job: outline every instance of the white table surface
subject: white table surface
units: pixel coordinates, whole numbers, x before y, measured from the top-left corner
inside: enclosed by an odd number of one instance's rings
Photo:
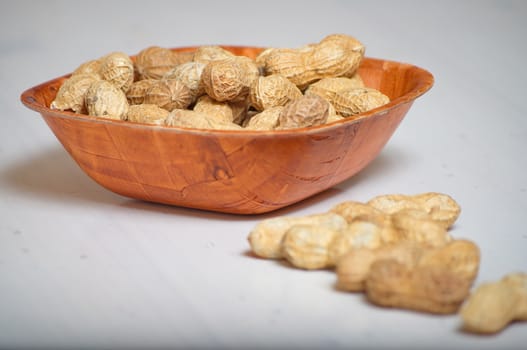
[[[496,336],[482,337],[461,333],[459,316],[438,316],[376,307],[367,303],[362,295],[339,292],[334,287],[334,271],[301,271],[277,262],[251,258],[246,236],[259,220],[278,215],[302,215],[325,211],[335,204],[349,199],[364,201],[378,194],[436,191],[451,194],[464,209],[451,235],[476,241],[483,255],[476,285],[516,271],[527,271],[527,106],[527,44],[527,1],[317,1],[309,2],[263,1],[110,2],[104,1],[4,1],[0,3],[0,265],[0,348],[317,348],[433,348],[500,349],[527,348],[527,323],[515,323]],[[368,56],[413,63],[434,73],[435,86],[416,102],[380,156],[361,173],[334,188],[291,207],[263,216],[236,216],[153,204],[124,198],[99,187],[78,168],[37,113],[26,108],[18,101],[22,90],[73,70],[81,62],[118,50],[133,54],[150,45],[169,47],[208,44],[225,44],[296,47],[338,32],[354,35],[366,44]]]

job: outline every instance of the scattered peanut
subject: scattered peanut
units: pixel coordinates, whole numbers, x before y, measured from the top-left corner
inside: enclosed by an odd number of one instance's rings
[[[261,221],[249,234],[248,240],[254,253],[260,257],[276,259],[282,257],[282,249],[281,245],[283,237],[290,228],[296,225],[322,226],[335,231],[343,229],[346,225],[346,220],[339,215],[334,213],[325,213],[299,217],[277,217]]]
[[[366,295],[371,302],[379,306],[402,308],[440,314],[451,314],[456,312],[469,293],[472,281],[463,278],[440,266],[407,266],[393,259],[375,261],[371,267],[366,282]]]
[[[382,211],[375,208],[370,205],[364,203],[353,201],[346,201],[338,204],[329,210],[342,216],[350,223],[359,217],[363,216],[372,215],[379,215],[383,213]]]
[[[411,196],[398,194],[378,196],[370,200],[367,204],[385,212],[391,214],[404,209],[412,209],[423,210],[429,214],[431,218],[446,228],[451,227],[458,217],[460,213],[461,209],[457,203],[449,195],[433,192],[429,192]]]
[[[392,227],[399,232],[403,232],[403,239],[410,240],[418,242],[422,242],[432,246],[441,246],[446,244],[452,239],[446,231],[448,228],[432,218],[428,213],[421,209],[404,209],[390,215],[390,222]]]
[[[281,244],[283,257],[290,262],[293,266],[305,269],[319,269],[324,268],[330,265],[330,258],[328,252],[328,247],[334,239],[339,233],[339,231],[325,226],[317,225],[303,225],[293,225],[290,229],[286,231]]]
[[[361,248],[350,251],[339,260],[336,268],[337,278],[337,284],[341,290],[358,291],[363,291],[365,288],[365,282],[370,272],[370,269],[374,262],[385,260],[394,260],[406,266],[440,266],[465,279],[472,281],[475,279],[479,266],[479,250],[473,242],[466,240],[454,240],[440,247],[434,247],[422,242],[406,240],[397,243],[381,246],[375,249]]]
[[[463,330],[468,332],[489,334],[499,332],[509,325],[512,321],[527,321],[527,273],[513,273],[503,277],[500,281],[481,284],[469,297],[467,301],[463,306],[460,313],[463,323]]]
[[[439,248],[426,249],[420,254],[412,255],[419,257],[414,261],[401,262],[394,258],[376,260],[371,265],[365,281],[365,288],[368,299],[375,304],[388,307],[394,307],[441,314],[449,314],[457,312],[462,303],[469,294],[470,289],[479,269],[479,250],[476,245],[469,241],[454,241],[449,244]]]
[[[390,216],[383,214],[378,215],[372,215],[360,216],[351,222],[333,241],[328,248],[330,257],[329,262],[333,267],[343,255],[352,250],[364,247],[371,249],[379,247],[383,245],[402,240],[402,233],[394,230],[390,223]]]
[[[337,283],[338,288],[345,291],[362,292],[365,288],[365,281],[370,271],[370,267],[375,261],[380,260],[392,259],[404,264],[409,265],[412,261],[416,261],[423,251],[423,247],[420,243],[409,241],[402,241],[396,243],[377,247],[374,249],[367,247],[358,248],[348,252],[341,257],[336,265]]]

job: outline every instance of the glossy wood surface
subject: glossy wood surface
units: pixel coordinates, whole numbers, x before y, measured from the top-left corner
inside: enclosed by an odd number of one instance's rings
[[[389,104],[364,114],[363,118],[354,121],[346,120],[319,127],[269,132],[204,130],[145,125],[93,117],[48,109],[66,75],[29,89],[22,94],[21,99],[26,106],[40,113],[59,141],[83,170],[99,184],[114,192],[131,198],[174,205],[229,213],[246,214],[264,213],[292,204],[329,188],[349,178],[365,167],[378,155],[408,111],[414,100],[433,86],[433,77],[429,72],[413,65],[365,57],[360,68],[360,73],[366,85],[380,90],[392,99]],[[224,46],[235,53],[254,57],[261,48]],[[188,51],[194,48],[179,48],[174,50]]]

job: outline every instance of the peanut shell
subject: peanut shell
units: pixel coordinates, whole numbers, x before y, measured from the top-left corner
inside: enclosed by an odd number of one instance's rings
[[[195,111],[226,122],[239,124],[244,118],[247,110],[247,106],[245,102],[236,103],[228,102],[219,102],[206,95],[199,97],[193,109]]]
[[[335,108],[337,113],[345,117],[349,117],[368,111],[386,104],[390,101],[388,97],[377,90],[372,88],[357,88],[353,89],[347,90],[337,92],[332,102]]]
[[[176,55],[169,49],[156,46],[151,46],[142,50],[137,54],[135,62],[135,67],[139,79],[160,79],[169,71],[174,68],[177,62]]]
[[[221,60],[231,58],[235,55],[231,53],[231,52],[218,46],[201,46],[194,52],[193,57],[193,61],[207,64],[212,61]]]
[[[131,122],[151,124],[160,125],[164,125],[165,120],[169,113],[168,111],[156,105],[150,104],[141,104],[137,105],[131,105],[128,110],[126,114],[125,119]]]
[[[249,130],[272,130],[276,128],[278,124],[278,121],[280,114],[284,107],[282,106],[275,106],[277,107],[272,107],[265,110],[250,117],[244,125],[245,128]]]
[[[125,118],[129,105],[126,96],[122,90],[115,85],[105,80],[97,80],[88,89],[85,96],[85,101],[88,114],[94,116],[106,117],[113,119],[120,119]]]
[[[73,71],[72,75],[83,74],[94,74],[100,77],[99,73],[101,68],[102,59],[94,59],[83,63],[80,65]]]
[[[313,69],[316,73],[318,78],[329,77],[338,77],[342,76],[349,77],[353,76],[357,70],[361,62],[364,55],[365,49],[364,45],[356,39],[350,36],[342,34],[333,34],[327,36],[323,39],[312,49],[306,54],[306,65],[309,69]]]
[[[479,267],[479,250],[475,244],[469,241],[454,241],[446,245],[438,248],[423,247],[423,254],[416,254],[417,261],[402,263],[394,259],[380,259],[372,263],[365,283],[367,296],[369,300],[376,304],[384,306],[403,308],[432,313],[445,314],[455,313],[469,294],[470,288],[477,274]]]
[[[301,91],[311,83],[319,79],[313,71],[306,68],[305,55],[294,49],[274,49],[266,54],[264,62],[265,62],[264,71],[266,75],[271,75],[275,74],[284,76],[297,86]]]
[[[257,255],[261,257],[274,259],[282,257],[282,253],[281,242],[286,232],[295,225],[306,225],[323,226],[335,231],[339,231],[345,228],[347,224],[344,218],[334,213],[324,213],[298,217],[278,217],[262,220],[253,228],[249,234],[248,238],[252,251]]]
[[[283,106],[296,99],[302,97],[302,92],[290,81],[286,78],[280,75],[270,75],[263,77],[259,77],[252,83],[249,95],[251,106],[260,111],[273,107],[279,106]]]
[[[366,247],[357,248],[349,251],[339,259],[336,266],[337,280],[337,287],[342,290],[357,292],[364,291],[365,287],[365,281],[370,271],[371,266],[375,261],[382,260],[392,259],[404,265],[411,265],[415,263],[423,253],[423,248],[422,244],[411,241],[402,241],[392,244],[384,245],[374,249]]]
[[[207,94],[214,99],[221,102],[226,101],[236,101],[245,100],[250,90],[249,83],[245,75],[245,68],[236,59],[230,58],[218,60],[209,62],[205,67],[202,73],[201,78],[202,83]]]
[[[127,98],[130,104],[135,105],[144,103],[146,93],[150,87],[158,83],[158,80],[150,79],[144,79],[142,80],[134,81],[126,93]]]
[[[363,88],[364,84],[358,73],[355,73],[352,78],[342,77],[334,77],[324,78],[312,84],[306,89],[305,93],[306,95],[315,94],[326,99],[331,103],[333,103],[337,93],[340,92],[357,88]]]
[[[133,62],[127,54],[120,52],[113,52],[101,58],[101,65],[99,73],[103,79],[108,81],[115,85],[118,88],[125,92],[127,91],[133,82],[134,78],[134,69]]]
[[[236,124],[223,121],[202,113],[191,110],[181,109],[173,109],[165,120],[165,125],[170,126],[189,128],[207,129],[226,130],[241,130],[241,126]]]
[[[497,333],[501,331],[514,321],[527,321],[527,273],[512,273],[505,276],[500,280],[495,282],[487,282],[480,285],[476,289],[469,297],[467,301],[463,306],[460,313],[463,323],[463,330],[467,332],[483,334],[490,334]]]
[[[294,225],[289,229],[285,233],[282,244],[282,254],[293,266],[309,270],[325,268],[329,265],[328,247],[335,237],[339,234],[338,230],[318,225],[303,225]]]
[[[87,114],[87,110],[85,104],[85,95],[90,86],[96,81],[100,80],[99,75],[91,74],[78,73],[73,75],[62,83],[53,102],[51,103],[50,108],[60,110],[72,110],[77,113]]]
[[[422,210],[430,214],[430,218],[441,224],[445,228],[451,227],[460,215],[461,209],[458,203],[451,197],[445,194],[434,192],[428,192],[415,195],[405,195],[399,194],[383,195],[375,197],[366,203],[386,213],[391,214],[404,209],[413,209]]]
[[[173,79],[181,81],[190,91],[193,97],[193,102],[201,95],[205,94],[205,90],[201,83],[201,75],[206,64],[198,62],[188,62],[176,66],[171,70],[163,76],[163,79]]]
[[[311,96],[303,96],[287,104],[280,114],[279,119],[278,128],[283,129],[299,128],[320,125],[325,123],[329,115],[330,103],[319,96],[313,95]]]
[[[187,86],[179,80],[173,79],[168,80],[159,80],[148,89],[145,94],[144,103],[150,104],[154,104],[169,111],[176,109],[185,109],[193,102],[193,95]]]

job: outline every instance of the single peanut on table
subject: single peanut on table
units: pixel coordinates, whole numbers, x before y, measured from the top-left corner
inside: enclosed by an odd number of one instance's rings
[[[356,291],[365,291],[370,301],[381,306],[404,308],[433,313],[455,313],[468,294],[471,286],[479,270],[480,255],[478,247],[472,242],[467,240],[454,240],[444,246],[436,247],[413,241],[404,241],[374,249],[362,249],[350,251],[339,262],[337,266],[338,287],[343,290]]]
[[[257,256],[274,259],[283,257],[282,250],[282,240],[288,230],[295,225],[303,225],[322,226],[337,231],[343,229],[346,225],[346,220],[339,215],[334,213],[324,213],[300,217],[278,217],[264,220],[257,224],[249,234],[248,239],[251,246],[252,250]]]
[[[294,225],[287,231],[281,243],[282,247],[282,254],[284,258],[294,266],[306,269],[320,269],[330,266],[330,257],[328,253],[328,247],[334,239],[340,232],[336,229],[320,225],[301,225]]]
[[[367,204],[388,213],[393,213],[405,209],[412,209],[423,210],[430,214],[431,219],[447,228],[451,227],[458,217],[460,213],[461,209],[457,203],[449,195],[433,192],[429,192],[416,195],[404,195],[400,194],[386,195],[382,195],[371,199]]]
[[[500,280],[496,282],[489,282],[481,284],[470,296],[462,308],[460,313],[463,323],[463,330],[467,332],[489,334],[496,333],[502,330],[514,321],[527,321],[527,273],[512,273],[505,276]]]
[[[371,265],[378,260],[393,259],[401,263],[408,264],[417,260],[423,251],[423,245],[419,243],[411,241],[402,241],[397,243],[380,246],[376,248],[363,247],[355,249],[344,254],[339,260],[336,266],[337,280],[337,287],[341,290],[357,292],[362,292],[365,288],[365,281],[370,271]]]
[[[418,311],[441,314],[451,314],[457,312],[464,299],[468,296],[472,281],[463,278],[441,267],[410,267],[393,260],[376,261],[371,267],[366,282],[366,296],[373,303],[380,306],[409,309]]]

